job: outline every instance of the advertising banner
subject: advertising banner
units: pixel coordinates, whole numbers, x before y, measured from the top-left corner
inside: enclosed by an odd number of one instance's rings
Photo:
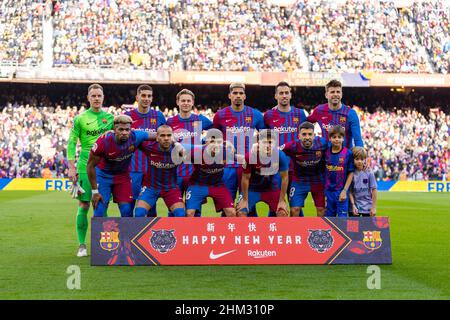
[[[228,85],[234,82],[239,82],[250,85],[261,85],[261,72],[223,72],[219,71],[215,72],[203,71],[175,71],[170,73],[170,83],[177,84],[224,84]]]
[[[450,75],[436,74],[407,74],[385,73],[375,73],[370,76],[370,86],[388,86],[386,87],[394,86],[417,87],[450,87]]]
[[[251,265],[302,264],[392,264],[389,222],[388,217],[360,218],[320,218],[316,217],[294,218],[270,218],[266,217],[248,218],[94,218],[92,220],[91,247],[91,265]]]

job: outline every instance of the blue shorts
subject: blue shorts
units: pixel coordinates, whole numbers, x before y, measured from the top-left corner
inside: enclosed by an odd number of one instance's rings
[[[164,201],[169,211],[171,207],[175,204],[179,202],[183,202],[180,190],[177,188],[171,189],[170,191],[166,191],[159,189],[150,188],[144,186],[142,189],[138,199],[144,201],[152,208],[156,206],[157,199],[161,197]]]
[[[224,208],[234,208],[234,203],[228,191],[225,186],[208,186],[192,185],[187,188],[186,194],[186,210],[196,210],[201,211],[201,207],[205,200],[208,196],[212,198],[215,204],[216,211],[219,211]]]
[[[326,217],[348,217],[348,212],[349,196],[347,191],[347,196],[346,200],[342,201],[343,202],[339,201],[339,196],[341,192],[342,191],[325,191],[326,201]]]
[[[253,217],[257,217],[256,209],[256,205],[258,202],[262,202],[266,203],[269,207],[269,212],[268,217],[275,217],[278,203],[280,195],[280,190],[271,190],[264,192],[258,191],[254,191],[248,190],[248,207],[250,211],[246,216]],[[239,201],[243,198],[241,193],[239,196]]]
[[[314,202],[315,206],[321,208],[325,207],[324,185],[321,183],[310,183],[292,182],[289,188],[289,202],[291,207],[304,207],[304,203],[307,196],[311,192]]]

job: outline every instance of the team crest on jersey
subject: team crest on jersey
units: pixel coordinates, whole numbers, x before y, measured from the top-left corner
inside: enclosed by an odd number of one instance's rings
[[[102,121],[105,125],[107,123],[107,119],[105,118],[103,118]]]
[[[322,156],[322,152],[320,151],[316,151],[316,157],[321,157]]]
[[[163,230],[150,230],[152,231],[152,235],[149,241],[154,250],[164,254],[171,250],[175,247],[177,241],[174,235],[174,230],[167,230],[161,229]]]
[[[346,122],[346,117],[342,116],[340,118],[340,122]]]
[[[381,231],[363,231],[364,236],[363,241],[364,246],[369,249],[371,250],[375,250],[381,247],[382,243],[381,235]]]
[[[103,250],[110,251],[115,250],[119,247],[120,243],[119,236],[119,232],[113,231],[107,231],[105,232],[101,232],[100,245]]]
[[[309,232],[308,243],[311,248],[319,253],[323,253],[327,251],[333,246],[334,240],[334,239],[331,234],[332,229],[326,230],[322,230],[318,229],[320,230],[308,230]]]
[[[131,145],[128,149],[129,152],[133,152],[135,150],[135,146],[133,145]]]
[[[294,123],[298,123],[299,122],[299,118],[298,117],[294,117],[293,120]]]
[[[198,121],[196,121],[192,123],[193,128],[194,127],[197,127],[198,125]]]
[[[341,164],[344,163],[344,158],[340,157],[339,160],[340,165]]]
[[[245,121],[249,123],[253,122],[252,121],[252,117],[250,116],[246,117],[245,116]]]
[[[156,119],[151,119],[150,121],[152,125],[156,125],[157,122]]]

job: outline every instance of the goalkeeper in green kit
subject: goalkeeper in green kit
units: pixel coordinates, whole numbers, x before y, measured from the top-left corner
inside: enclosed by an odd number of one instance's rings
[[[90,150],[100,135],[109,130],[113,129],[114,116],[102,110],[104,98],[103,89],[99,84],[92,84],[88,89],[88,100],[90,104],[90,108],[84,112],[76,116],[74,119],[68,142],[67,151],[67,156],[69,168],[69,177],[73,184],[72,191],[72,197],[77,198],[79,203],[76,220],[76,227],[79,244],[77,256],[80,257],[87,256],[86,235],[88,228],[88,218],[87,216],[92,196],[92,190],[89,181],[86,168]],[[81,145],[81,151],[75,168],[75,158],[78,139]]]

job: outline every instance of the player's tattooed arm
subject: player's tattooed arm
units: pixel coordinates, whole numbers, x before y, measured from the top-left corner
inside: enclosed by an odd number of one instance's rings
[[[237,205],[236,212],[237,210],[237,215],[240,217],[245,217],[249,210],[248,205],[248,193],[251,175],[251,173],[245,173],[245,171],[242,175],[241,185],[242,191],[242,198]]]
[[[286,217],[288,216],[287,204],[285,199],[289,182],[289,180],[288,171],[281,171],[280,174],[282,180],[281,184],[281,188],[279,201],[277,207],[277,216]]]
[[[88,177],[92,190],[92,204],[94,209],[96,209],[99,201],[103,202],[103,198],[102,197],[98,191],[98,187],[96,177],[96,173],[95,169],[96,165],[100,162],[101,157],[96,155],[95,155],[91,152],[88,159],[87,168]]]
[[[377,190],[376,188],[372,188],[371,190],[372,196],[372,206],[370,212],[371,217],[376,216],[376,211],[377,195]]]

